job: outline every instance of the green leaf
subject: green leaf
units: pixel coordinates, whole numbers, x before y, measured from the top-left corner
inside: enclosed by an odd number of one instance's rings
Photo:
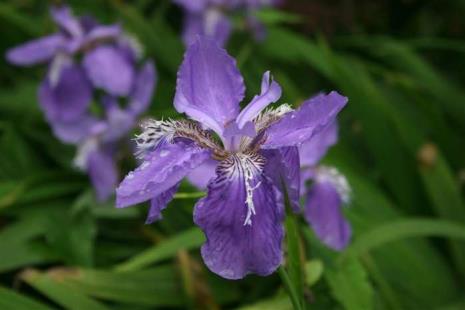
[[[322,276],[324,271],[324,265],[322,261],[320,260],[312,260],[306,262],[304,267],[305,269],[306,281],[306,285],[311,286],[312,286],[318,282]]]
[[[0,286],[0,309],[31,310],[31,309],[38,310],[51,310],[51,308],[30,298],[20,294],[12,290]]]
[[[156,245],[133,257],[127,261],[116,266],[115,270],[123,272],[139,270],[145,267],[149,266],[165,259],[173,257],[179,250],[188,250],[200,247],[200,246],[204,241],[203,233],[197,228],[192,228],[168,239],[161,242],[160,244]]]
[[[355,258],[351,258],[341,263],[326,269],[325,277],[331,290],[332,295],[343,305],[345,309],[352,310],[373,309],[373,296],[374,292],[371,284],[368,279],[367,273],[361,263]]]
[[[40,292],[64,308],[72,310],[80,310],[84,309],[89,310],[107,310],[108,308],[101,303],[88,297],[81,292],[77,291],[73,287],[61,282],[60,277],[59,279],[60,274],[51,275],[45,274],[35,270],[27,270],[21,274],[21,279]]]
[[[444,237],[454,239],[461,239],[465,240],[465,227],[450,221],[431,219],[403,219],[381,225],[361,235],[348,247],[343,255],[343,259],[349,259],[349,257],[354,255],[357,256],[370,251],[377,247],[385,245],[389,243],[407,238],[418,237]]]
[[[289,298],[286,297],[288,296],[284,296],[281,294],[269,299],[258,301],[258,302],[251,305],[246,306],[238,308],[238,310],[261,310],[265,309],[280,310],[292,310],[293,308],[292,304],[289,302]]]
[[[152,269],[147,269],[140,271],[119,273],[121,272],[86,269],[56,269],[49,272],[50,277],[51,276],[62,284],[68,286],[81,294],[113,302],[122,303],[128,303],[137,305],[156,306],[182,306],[185,301],[185,297],[179,290],[177,274],[173,268],[169,266],[163,266]]]

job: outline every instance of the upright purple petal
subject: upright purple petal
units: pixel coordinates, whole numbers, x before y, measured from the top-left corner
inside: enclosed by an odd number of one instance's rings
[[[335,121],[322,131],[314,136],[309,140],[303,143],[299,148],[301,162],[302,166],[308,166],[310,167],[316,165],[320,160],[327,152],[329,148],[337,142],[338,136],[338,126],[336,121]]]
[[[83,64],[86,71],[90,79],[94,86],[105,90],[109,93],[115,96],[127,96],[129,93],[133,84],[134,70],[132,66],[127,59],[117,48],[110,46],[100,46],[87,53],[84,57]]]
[[[310,189],[307,195],[307,199],[305,207],[305,218],[311,226],[320,240],[325,244],[335,250],[341,250],[345,248],[350,241],[351,233],[351,229],[350,225],[345,219],[342,213],[342,200],[337,190],[332,184],[331,182],[321,182],[317,181]]]
[[[188,0],[174,0],[174,2],[182,7],[186,10],[190,11],[191,12],[197,12],[197,13],[201,12],[205,10],[209,1],[210,0],[194,0],[196,1]]]
[[[67,32],[70,36],[75,37],[82,37],[84,33],[79,20],[73,15],[70,8],[66,6],[62,6],[60,7],[52,7],[50,11],[53,19],[60,27],[62,29]]]
[[[104,201],[111,197],[115,191],[117,185],[118,177],[118,172],[114,160],[109,152],[104,151],[106,150],[97,149],[89,154],[88,159],[87,167],[87,171],[90,177],[92,183],[96,191],[97,197],[99,201]]]
[[[282,193],[287,193],[292,210],[297,213],[301,211],[300,202],[300,189],[301,185],[300,174],[300,164],[299,155],[297,147],[286,147],[274,150],[267,150],[263,153],[267,160],[265,168],[265,174],[271,178],[276,185],[280,188]]]
[[[268,149],[277,148],[287,146],[298,146],[311,138],[326,128],[329,124],[333,123],[337,115],[347,103],[347,99],[334,91],[327,95],[321,94],[304,102],[298,110],[285,114],[281,120],[268,128],[266,132],[267,139],[262,147]]]
[[[114,40],[118,38],[122,33],[122,30],[120,25],[116,24],[117,25],[98,25],[96,26],[86,35],[85,40],[86,43],[91,43],[96,40],[106,40],[110,39]]]
[[[58,51],[61,46],[63,45],[65,40],[62,35],[58,34],[54,34],[49,36],[48,36],[27,42],[21,45],[11,49],[7,51],[6,57],[9,62],[16,65],[27,66],[33,65],[39,63],[50,61]]]
[[[161,211],[165,209],[167,205],[173,198],[178,189],[180,183],[179,183],[174,186],[151,200],[149,212],[146,222],[146,224],[150,224],[154,222],[162,219],[162,216]]]
[[[49,121],[66,122],[72,122],[80,119],[87,110],[92,98],[92,88],[83,70],[77,64],[71,64],[62,68],[59,79],[56,86],[52,86],[49,78],[43,81],[39,89],[39,102]]]
[[[240,279],[251,273],[265,276],[270,274],[278,268],[282,261],[282,254],[281,245],[284,233],[282,225],[283,213],[282,197],[268,178],[264,176],[259,163],[253,158],[241,154],[232,156],[219,164],[216,178],[209,183],[207,196],[203,198],[196,204],[194,214],[194,221],[205,233],[207,240],[201,250],[204,261],[210,270],[227,279]]]
[[[263,74],[261,87],[261,91],[260,95],[256,95],[253,99],[241,112],[237,118],[236,122],[237,122],[239,128],[243,128],[247,122],[251,121],[265,108],[270,104],[276,102],[281,97],[282,89],[278,83],[271,79],[269,70]]]
[[[173,144],[167,143],[154,150],[136,170],[128,174],[117,189],[117,207],[121,208],[136,204],[156,197],[171,188],[179,182],[192,170],[201,164],[210,157],[210,152],[199,148],[192,144],[185,144],[181,143]]]
[[[187,178],[191,184],[201,190],[205,190],[209,182],[215,177],[216,173],[216,168],[218,165],[218,161],[211,159],[209,159],[199,166],[191,171]]]
[[[214,130],[221,135],[224,126],[229,122],[234,120],[239,112],[239,104],[244,96],[245,88],[242,77],[237,67],[234,59],[227,54],[225,50],[219,48],[213,40],[204,38],[199,38],[196,42],[189,47],[187,51],[183,62],[178,73],[177,87],[174,104],[178,112],[184,112],[190,117]]]
[[[216,43],[220,46],[225,46],[226,43],[230,36],[232,28],[231,22],[227,16],[219,9],[214,8],[206,11],[204,15],[204,19],[203,26],[204,27],[203,34],[208,37],[214,39]]]
[[[130,95],[130,102],[128,108],[129,112],[134,115],[138,115],[144,112],[148,107],[150,103],[152,97],[156,82],[156,78],[155,67],[152,61],[147,61],[144,65],[140,70],[137,76],[136,76],[134,85]]]
[[[185,46],[188,47],[195,42],[198,37],[204,35],[204,19],[203,14],[199,13],[186,13],[184,20],[183,31],[182,35],[183,41]]]

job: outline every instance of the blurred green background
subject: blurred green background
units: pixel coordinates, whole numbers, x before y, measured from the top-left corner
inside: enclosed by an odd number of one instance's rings
[[[256,42],[243,28],[240,18],[235,19],[236,30],[227,48],[236,59],[246,80],[248,99],[258,92],[262,72],[270,69],[285,91],[281,101],[296,105],[319,91],[337,90],[349,97],[349,105],[340,116],[340,142],[325,159],[325,163],[335,166],[346,175],[353,189],[352,204],[345,211],[354,228],[353,243],[344,253],[335,253],[321,245],[302,219],[291,217],[291,245],[303,248],[295,269],[291,260],[288,269],[292,287],[303,296],[306,309],[465,309],[465,17],[465,1],[391,0],[370,1],[366,0],[287,0],[281,10],[267,10],[256,13],[267,26],[268,35],[264,42]],[[73,169],[71,163],[75,149],[61,144],[54,138],[39,109],[36,97],[37,88],[46,67],[20,68],[9,65],[0,57],[0,309],[138,309],[171,308],[222,309],[293,309],[279,275],[263,278],[252,276],[240,281],[227,281],[209,272],[203,264],[198,251],[204,237],[192,224],[192,207],[200,194],[187,184],[183,184],[179,193],[164,214],[164,220],[149,226],[143,226],[147,205],[116,211],[112,202],[97,204],[86,176]],[[105,23],[121,21],[126,30],[140,39],[147,57],[153,58],[157,65],[159,81],[149,114],[155,117],[177,116],[172,106],[176,74],[184,49],[180,39],[183,12],[168,0],[108,1],[68,1],[77,15],[92,14]],[[3,0],[0,4],[0,54],[20,43],[55,31],[48,14],[48,2],[36,0]],[[128,153],[121,174],[133,168],[135,164]]]

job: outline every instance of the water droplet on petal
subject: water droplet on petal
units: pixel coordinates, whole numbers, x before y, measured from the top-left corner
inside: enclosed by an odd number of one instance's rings
[[[160,157],[165,157],[171,152],[167,150],[166,150],[162,150],[160,153]]]

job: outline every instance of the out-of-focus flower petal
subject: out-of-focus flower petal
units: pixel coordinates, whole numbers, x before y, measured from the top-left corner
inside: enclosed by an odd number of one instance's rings
[[[111,197],[114,192],[117,185],[118,179],[118,172],[112,154],[104,150],[98,149],[89,154],[88,158],[87,171],[89,175],[94,188],[95,188],[98,201],[104,201]]]
[[[59,80],[54,88],[51,84],[50,79],[46,78],[42,83],[39,89],[39,101],[43,110],[46,115],[48,120],[52,122],[73,122],[80,119],[87,110],[92,98],[92,88],[83,70],[77,64],[71,64],[62,68]]]
[[[162,219],[162,216],[161,211],[165,209],[166,208],[168,203],[173,199],[174,195],[177,191],[180,183],[179,183],[174,186],[156,197],[151,199],[151,202],[148,216],[146,222],[146,224],[150,224],[154,222]]]
[[[21,45],[11,49],[7,51],[6,57],[9,62],[16,65],[27,66],[33,65],[39,63],[50,61],[64,43],[64,37],[59,34],[55,34],[48,36],[27,42]]]
[[[144,112],[148,107],[150,103],[154,90],[156,83],[156,76],[155,67],[152,61],[147,61],[144,65],[140,70],[138,74],[135,79],[135,83],[130,96],[130,102],[128,108],[129,112],[134,115],[138,115]]]
[[[347,98],[334,91],[327,95],[321,94],[304,102],[298,110],[285,114],[282,119],[268,128],[266,132],[267,139],[262,147],[266,149],[270,149],[288,146],[298,146],[307,141],[326,128],[329,124],[333,123],[337,115],[347,103]]]
[[[92,135],[98,134],[106,129],[106,125],[102,122],[91,116],[86,115],[75,121],[71,122],[51,122],[52,129],[56,137],[65,143],[76,144],[81,142],[88,137]]]
[[[184,178],[192,170],[197,167],[210,157],[210,151],[199,148],[193,144],[176,143],[176,144],[165,143],[154,150],[135,171],[128,174],[117,189],[117,208],[125,207],[139,203],[153,198],[170,189]]]
[[[316,165],[320,160],[327,152],[329,148],[337,142],[338,136],[338,126],[336,120],[319,133],[314,136],[309,140],[303,143],[299,148],[300,155],[301,161],[302,166],[308,166],[310,167]]]
[[[215,171],[218,164],[217,160],[209,159],[204,162],[204,163],[193,170],[190,173],[187,177],[190,183],[197,187],[197,188],[201,190],[206,190],[208,183],[216,176]]]
[[[283,217],[282,197],[272,183],[263,173],[253,158],[247,158],[234,155],[219,164],[216,177],[208,186],[208,194],[196,204],[194,214],[194,221],[205,233],[207,240],[201,250],[202,256],[206,265],[214,272],[227,279],[240,279],[250,273],[254,273],[263,276],[268,275],[275,271],[282,262],[282,254],[281,245],[284,233],[282,225]]]
[[[203,14],[195,13],[186,13],[184,20],[183,31],[182,36],[185,47],[189,47],[192,43],[193,44],[199,35],[204,35],[204,19]]]
[[[186,10],[192,12],[197,12],[197,13],[201,12],[206,9],[209,0],[193,0],[195,1],[189,0],[174,0],[174,2],[182,7]]]
[[[73,37],[82,37],[84,33],[80,23],[78,19],[73,15],[70,8],[66,6],[59,7],[53,7],[50,9],[52,17],[57,24],[66,32]]]
[[[122,33],[122,30],[120,25],[116,24],[117,25],[100,25],[96,26],[86,35],[85,40],[86,43],[90,43],[97,40],[106,40],[110,39],[114,40],[118,38]]]
[[[178,112],[183,112],[193,119],[212,129],[220,135],[222,134],[224,126],[229,122],[234,120],[239,112],[239,104],[244,96],[245,88],[242,77],[237,67],[234,59],[227,54],[225,50],[221,49],[213,40],[199,37],[197,41],[188,48],[178,74],[177,87],[174,105]]]
[[[224,15],[224,14],[220,9],[213,8],[206,11],[204,17],[204,25],[203,23],[204,30],[203,34],[208,37],[214,39],[216,43],[220,46],[225,46],[226,43],[230,36],[232,28],[231,22],[228,17]]]
[[[239,128],[243,128],[247,122],[251,121],[265,108],[270,104],[276,102],[281,97],[282,89],[278,83],[271,79],[269,70],[263,75],[261,87],[261,91],[260,95],[256,95],[250,103],[242,110],[238,116],[236,121]]]
[[[134,127],[136,120],[134,115],[126,111],[121,109],[118,105],[116,98],[109,96],[104,96],[102,99],[102,104],[104,107],[106,114],[106,118],[107,130],[103,133],[101,137],[102,141],[107,142],[114,142],[118,140],[127,135],[130,130]]]
[[[110,46],[100,46],[89,52],[84,56],[83,65],[90,79],[94,86],[105,90],[109,93],[115,96],[127,96],[132,88],[134,76],[134,70],[132,66],[120,51],[114,47]]]
[[[279,149],[264,151],[264,156],[266,157],[267,161],[265,168],[265,174],[271,178],[276,185],[280,188],[282,193],[287,193],[292,210],[297,213],[301,211],[300,202],[300,188],[301,184],[300,175],[300,165],[298,149],[297,147],[287,147]]]
[[[305,206],[305,218],[311,226],[320,240],[325,244],[335,250],[341,250],[345,248],[350,241],[351,233],[351,228],[349,223],[345,219],[342,213],[342,200],[336,188],[329,182],[320,182],[316,181],[310,189],[307,195],[307,200]]]

